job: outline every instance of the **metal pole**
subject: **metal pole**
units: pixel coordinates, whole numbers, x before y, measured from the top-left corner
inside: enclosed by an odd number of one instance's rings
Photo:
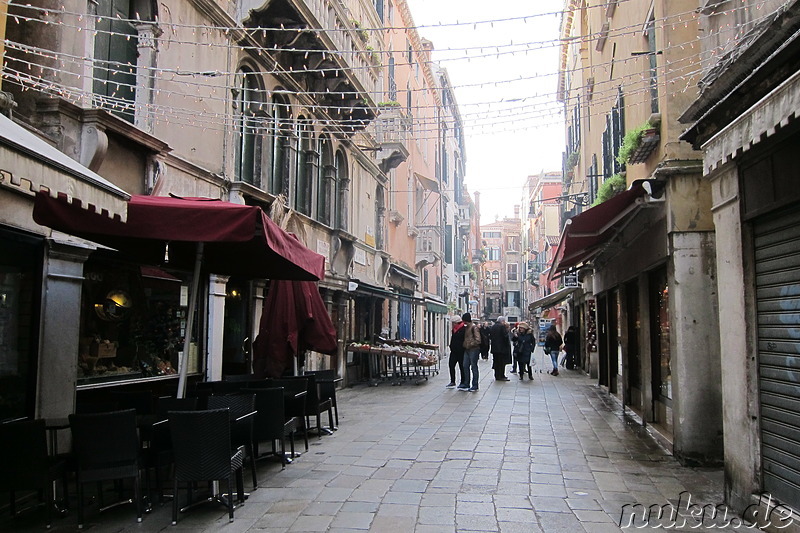
[[[204,242],[197,242],[196,255],[194,269],[190,288],[188,314],[184,334],[183,355],[180,362],[177,398],[184,398],[186,391],[186,383],[188,372],[188,365],[190,345],[195,313],[197,306],[197,300],[199,288],[200,273],[203,256],[204,246]]]

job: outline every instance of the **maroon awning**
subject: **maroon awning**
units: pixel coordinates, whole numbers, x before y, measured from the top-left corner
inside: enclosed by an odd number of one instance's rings
[[[54,198],[41,191],[35,199],[33,218],[39,224],[113,248],[151,264],[162,264],[166,253],[170,267],[191,269],[195,256],[197,243],[204,243],[203,269],[208,272],[258,278],[306,280],[315,281],[324,278],[325,258],[304,246],[297,238],[278,227],[259,207],[235,204],[218,200],[197,198],[157,197],[133,194],[128,204],[126,221],[83,208],[78,201],[68,202],[65,197]]]
[[[629,189],[620,193],[606,201],[573,217],[566,222],[554,257],[549,276],[550,280],[557,274],[576,266],[592,258],[602,250],[603,246],[615,233],[620,225],[637,207],[636,201],[646,193],[640,182],[635,182]]]

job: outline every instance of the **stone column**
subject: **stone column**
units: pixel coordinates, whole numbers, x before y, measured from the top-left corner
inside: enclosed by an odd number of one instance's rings
[[[716,287],[719,293],[719,324],[724,326],[726,335],[719,335],[722,398],[723,402],[721,419],[724,432],[725,490],[725,502],[736,510],[741,511],[751,503],[751,495],[758,490],[760,473],[760,458],[758,441],[760,418],[758,388],[758,367],[756,353],[757,326],[753,303],[755,299],[753,274],[750,245],[744,250],[743,243],[753,241],[747,227],[742,225],[738,171],[734,165],[728,165],[715,171],[710,177],[714,223],[717,230],[716,241],[717,257],[716,262],[717,274]]]
[[[206,378],[210,381],[217,381],[222,379],[222,355],[224,331],[224,325],[226,290],[226,285],[229,280],[228,276],[211,275],[209,280],[208,307],[207,357],[206,362]]]
[[[687,464],[712,464],[722,461],[722,415],[719,331],[715,257],[715,238],[710,206],[711,196],[710,186],[698,172],[671,175],[668,180],[669,189],[667,199],[670,263],[668,268],[671,366],[673,389],[673,452],[678,459]]]
[[[52,239],[47,242],[47,249],[44,261],[44,287],[42,299],[40,350],[39,356],[36,411],[36,417],[65,417],[74,412],[75,402],[80,331],[80,314],[83,280],[83,266],[92,250]]]

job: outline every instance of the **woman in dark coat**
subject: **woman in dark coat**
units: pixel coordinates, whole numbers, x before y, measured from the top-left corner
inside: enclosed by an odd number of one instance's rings
[[[490,328],[487,322],[480,325],[479,331],[481,336],[481,340],[480,353],[482,359],[487,360],[488,358],[490,346],[489,333]]]
[[[530,380],[534,379],[531,366],[531,357],[536,341],[533,334],[528,326],[526,322],[522,322],[517,325],[517,332],[513,339],[515,344],[515,350],[517,362],[519,366],[519,377],[522,381],[526,372]]]
[[[564,346],[564,350],[566,354],[564,365],[568,369],[574,369],[577,363],[576,358],[576,353],[577,335],[575,326],[569,326],[563,337]]]
[[[450,343],[450,354],[448,364],[450,376],[450,382],[445,386],[448,388],[453,388],[464,383],[463,374],[463,362],[465,350],[463,344],[464,344],[465,332],[464,323],[459,315],[453,319],[453,324]],[[455,373],[456,365],[458,368],[458,374]],[[458,383],[456,383],[456,376],[458,379]]]
[[[505,369],[506,365],[511,363],[511,347],[509,335],[509,328],[504,316],[499,316],[496,322],[490,329],[489,335],[490,341],[490,347],[493,358],[492,366],[494,370],[496,380],[505,381],[509,381],[505,374]]]
[[[555,325],[551,325],[548,330],[545,339],[544,347],[545,353],[549,354],[551,358],[553,366],[553,370],[549,374],[556,376],[559,374],[558,369],[558,357],[563,341],[561,335],[559,334]]]

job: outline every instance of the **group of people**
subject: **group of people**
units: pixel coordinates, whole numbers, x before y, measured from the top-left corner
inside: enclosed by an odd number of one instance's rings
[[[492,326],[486,323],[479,326],[473,322],[470,313],[465,313],[460,317],[454,317],[450,345],[450,354],[448,363],[450,378],[447,388],[456,388],[461,391],[476,392],[478,388],[478,358],[487,359],[491,351],[495,381],[510,381],[505,374],[507,365],[512,364],[512,373],[518,373],[519,379],[524,380],[525,374],[533,380],[532,357],[537,341],[536,335],[527,323],[521,322],[512,328],[504,316],[500,316]],[[555,325],[551,325],[548,329],[544,341],[544,352],[549,354],[553,365],[550,375],[558,376],[559,354],[562,349],[566,352],[565,367],[574,369],[576,335],[574,326],[570,326],[562,339]],[[456,367],[460,368],[460,382],[456,383]]]

